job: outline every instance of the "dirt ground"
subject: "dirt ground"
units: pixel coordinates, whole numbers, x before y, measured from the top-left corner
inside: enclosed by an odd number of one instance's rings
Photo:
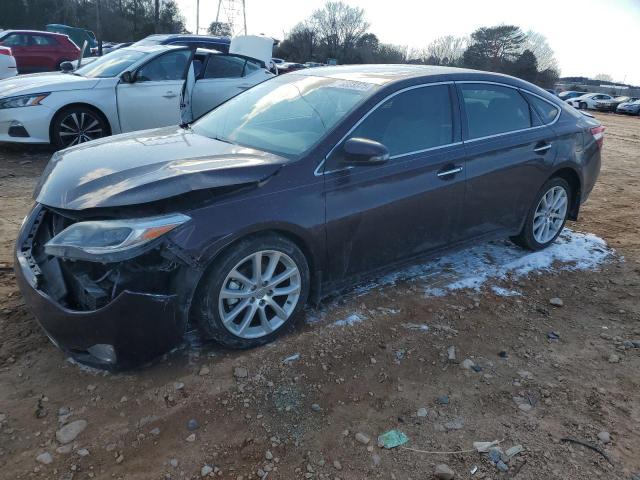
[[[73,364],[51,345],[25,307],[11,271],[11,250],[17,230],[30,205],[32,189],[50,154],[46,149],[0,148],[0,478],[83,479],[87,478],[166,479],[201,478],[202,474],[227,479],[294,479],[432,479],[437,464],[446,463],[460,479],[629,479],[640,470],[640,351],[630,341],[640,340],[640,118],[597,115],[607,128],[601,177],[574,230],[593,233],[605,239],[620,257],[595,271],[557,271],[502,283],[524,295],[502,298],[489,289],[454,292],[442,297],[426,297],[420,280],[409,280],[325,302],[319,310],[309,310],[294,332],[264,348],[243,352],[225,351],[213,346],[176,352],[140,370],[126,374],[103,374]],[[473,441],[501,440],[503,450],[519,443],[525,450],[510,460],[504,473],[478,452],[438,454],[377,447],[376,436],[390,429],[399,429],[410,438],[405,447],[432,452],[457,452],[473,449]],[[81,419],[88,421],[86,429],[65,448],[56,439],[56,431],[64,424]],[[471,358],[483,371],[466,370],[446,359],[449,346],[455,346],[457,361]],[[351,326],[337,327],[333,323],[356,312],[367,319]],[[608,457],[590,449],[564,438],[591,444]],[[356,439],[356,432],[372,438],[367,446]],[[564,307],[549,305],[554,296],[563,299]],[[412,324],[427,324],[430,330],[406,328]],[[547,339],[550,331],[559,333],[558,342]],[[602,431],[610,433],[608,443],[597,437]]]

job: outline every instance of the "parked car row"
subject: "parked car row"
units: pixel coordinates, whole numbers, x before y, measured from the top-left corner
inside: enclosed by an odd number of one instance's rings
[[[262,60],[247,55],[222,53],[212,50],[183,46],[152,43],[137,44],[116,50],[93,61],[68,74],[55,72],[50,74],[24,75],[0,81],[0,141],[27,143],[51,143],[57,148],[64,148],[113,134],[190,122],[242,91],[273,77]],[[245,53],[251,53],[251,48],[244,48]],[[256,57],[262,53],[256,50]]]
[[[569,91],[558,93],[558,97],[574,107],[578,109],[586,110],[588,109],[602,111],[636,115],[640,114],[640,98],[636,97],[622,96],[614,96],[607,94],[601,93]]]

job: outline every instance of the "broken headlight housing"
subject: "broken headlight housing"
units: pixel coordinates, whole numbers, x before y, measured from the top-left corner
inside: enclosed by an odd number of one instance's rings
[[[169,215],[134,219],[87,221],[75,223],[65,229],[46,243],[44,249],[46,254],[69,259],[97,262],[110,262],[126,260],[132,258],[141,253],[150,243],[191,219],[185,214],[171,214]]]

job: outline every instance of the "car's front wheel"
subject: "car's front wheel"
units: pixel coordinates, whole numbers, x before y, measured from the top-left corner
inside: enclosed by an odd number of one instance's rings
[[[64,109],[57,113],[52,122],[51,129],[51,143],[58,149],[66,148],[100,138],[109,135],[109,129],[106,121],[102,115],[93,109],[81,106],[74,106]]]
[[[248,348],[266,344],[291,326],[306,302],[309,293],[310,275],[306,258],[296,244],[277,234],[243,239],[214,262],[200,288],[195,307],[200,325],[207,336],[228,347],[235,348]]]
[[[551,179],[544,184],[530,208],[523,228],[519,235],[511,238],[519,246],[535,251],[545,248],[555,241],[562,231],[566,222],[571,198],[571,189],[567,181],[562,178],[557,177]]]

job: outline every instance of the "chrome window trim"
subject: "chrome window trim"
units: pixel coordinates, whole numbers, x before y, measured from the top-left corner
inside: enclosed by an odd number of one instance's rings
[[[422,150],[395,155],[390,158],[391,160],[405,156],[430,151],[447,147],[465,144],[522,132],[539,129],[555,124],[559,119],[562,113],[562,106],[558,105],[539,95],[524,88],[499,82],[480,80],[463,80],[459,81],[451,80],[453,81],[437,82],[433,83],[416,85],[402,89],[389,95],[375,105],[339,140],[320,163],[319,163],[314,171],[314,176],[320,176],[347,170],[354,168],[353,166],[349,166],[339,169],[321,172],[321,170],[326,160],[341,143],[372,113],[382,104],[391,98],[401,93],[414,89],[437,85],[464,84],[484,84],[495,85],[509,88],[532,95],[550,104],[558,110],[556,117],[550,123],[532,127],[504,132],[487,136],[464,140]],[[466,120],[466,114],[463,119]]]
[[[548,103],[558,109],[558,113],[552,122],[542,125],[504,132],[487,136],[479,137],[471,139],[463,140],[463,143],[471,143],[484,140],[527,131],[546,127],[555,124],[561,115],[562,111],[562,107],[527,89],[503,83],[490,81],[479,81],[465,80],[463,81],[455,81],[456,84],[488,84],[506,87],[535,96]],[[460,99],[464,102],[464,98]]]
[[[320,170],[328,158],[341,143],[370,115],[379,107],[388,100],[402,93],[419,88],[423,88],[433,86],[446,85],[450,85],[454,84],[454,81],[445,81],[441,82],[425,83],[406,87],[390,94],[384,98],[375,105],[353,125],[351,129],[338,141],[321,161],[314,170],[314,176],[320,176],[328,174],[351,169],[354,166],[348,166],[343,168],[322,172]],[[426,149],[395,155],[390,157],[390,160],[404,156],[415,154],[450,146],[462,144],[462,142],[454,142]]]

